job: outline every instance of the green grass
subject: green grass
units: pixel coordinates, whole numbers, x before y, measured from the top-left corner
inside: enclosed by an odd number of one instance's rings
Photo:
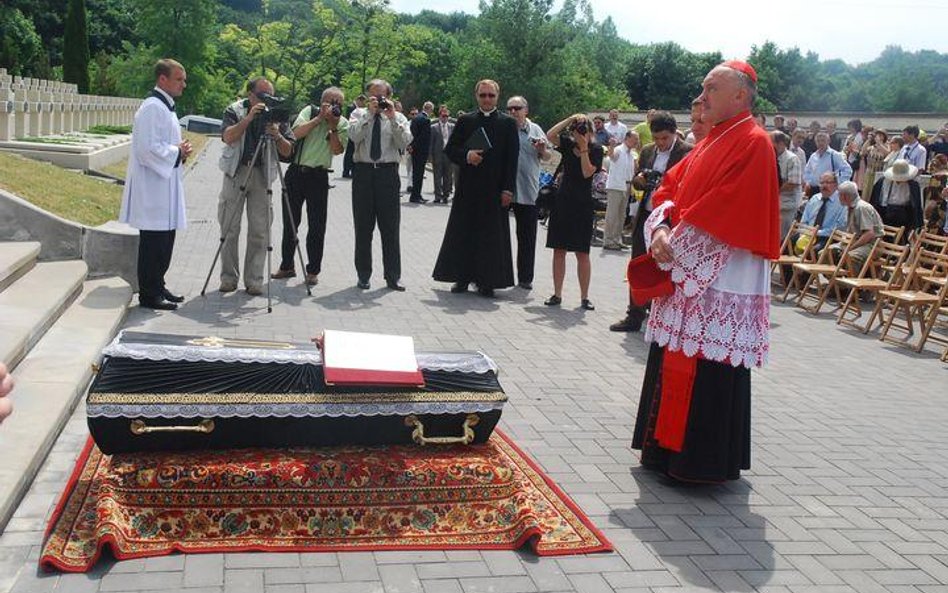
[[[0,187],[47,211],[69,220],[92,226],[96,226],[117,219],[120,207],[122,190],[121,186],[61,168],[51,164],[30,159],[11,153],[0,152]]]
[[[92,134],[104,134],[108,135],[113,134],[131,134],[132,130],[132,125],[96,125],[85,131]]]

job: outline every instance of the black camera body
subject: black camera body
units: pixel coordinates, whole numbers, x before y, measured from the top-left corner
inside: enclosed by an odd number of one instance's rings
[[[662,181],[664,173],[663,172],[651,169],[643,169],[641,172],[645,179],[645,193],[649,194],[659,187]]]
[[[330,106],[330,112],[333,117],[337,118],[341,117],[342,113],[342,109],[339,104],[334,102]]]
[[[379,96],[377,99],[378,110],[386,110],[390,108],[392,104],[387,98],[383,96]]]
[[[586,121],[581,121],[577,122],[573,122],[569,127],[570,131],[575,131],[582,135],[587,134],[588,130],[588,126]]]
[[[261,119],[265,124],[274,123],[281,124],[289,122],[290,114],[289,109],[284,98],[274,96],[264,92],[259,92],[255,94],[259,100],[264,104],[265,108],[261,115]]]

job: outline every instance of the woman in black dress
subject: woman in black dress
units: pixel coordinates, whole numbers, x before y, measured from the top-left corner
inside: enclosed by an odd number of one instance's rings
[[[586,115],[578,114],[562,120],[548,131],[547,138],[562,155],[562,177],[550,217],[546,247],[554,249],[553,264],[554,294],[545,301],[546,306],[559,306],[562,302],[562,288],[565,275],[567,252],[575,252],[577,261],[577,270],[581,295],[581,307],[586,310],[595,310],[588,297],[591,272],[591,265],[589,255],[593,229],[594,213],[591,187],[593,174],[602,167],[603,150],[601,145],[593,141],[592,125]]]

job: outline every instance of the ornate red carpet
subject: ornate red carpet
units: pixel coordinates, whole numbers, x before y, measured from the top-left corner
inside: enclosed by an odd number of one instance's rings
[[[165,555],[174,552],[300,551],[494,549],[516,549],[528,542],[537,555],[577,554],[611,550],[611,545],[574,503],[499,430],[486,445],[437,448],[413,446],[270,450],[236,450],[216,452],[104,455],[89,440],[49,525],[40,565],[65,571],[84,572],[95,563],[106,544],[118,559]]]

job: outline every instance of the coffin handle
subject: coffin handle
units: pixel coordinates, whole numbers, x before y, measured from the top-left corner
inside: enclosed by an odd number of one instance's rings
[[[194,432],[204,434],[208,434],[214,431],[215,427],[215,422],[211,419],[203,419],[198,424],[189,426],[147,426],[143,420],[133,420],[130,425],[131,432],[136,435],[142,435],[159,432]]]
[[[468,414],[462,426],[463,435],[454,437],[426,437],[424,434],[424,424],[414,415],[410,415],[405,418],[405,425],[413,428],[411,437],[414,442],[419,445],[425,445],[432,444],[434,445],[469,444],[473,442],[475,438],[473,427],[479,423],[479,417],[475,414]]]

